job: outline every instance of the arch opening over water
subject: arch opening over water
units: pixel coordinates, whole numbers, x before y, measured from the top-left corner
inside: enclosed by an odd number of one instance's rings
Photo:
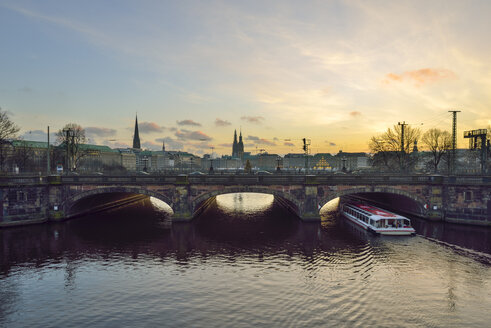
[[[392,190],[376,191],[378,192],[363,190],[365,189],[354,189],[352,190],[347,190],[339,193],[337,198],[327,199],[320,210],[319,215],[324,216],[336,211],[339,206],[339,204],[349,200],[353,200],[357,199],[368,202],[376,206],[397,212],[401,214],[407,214],[425,217],[426,212],[424,199],[405,191],[396,189]]]
[[[173,214],[173,211],[165,197],[154,192],[145,190],[135,190],[115,188],[101,188],[84,192],[77,195],[66,201],[63,205],[66,217],[68,218],[95,213],[123,206],[127,206],[140,201],[145,201],[156,210],[169,216]]]
[[[209,207],[213,205],[225,213],[233,215],[240,214],[260,213],[270,210],[276,206],[283,208],[298,216],[299,206],[291,195],[275,190],[264,188],[249,188],[226,188],[222,190],[218,190],[201,195],[193,201],[194,216],[198,216]]]
[[[216,196],[216,205],[218,209],[227,214],[232,215],[236,214],[243,215],[252,214],[260,212],[264,212],[271,209],[274,204],[275,198],[272,194],[254,193],[248,192],[250,193],[235,193],[223,194]]]
[[[215,241],[231,243],[238,245],[242,247],[259,240],[268,241],[285,239],[294,234],[300,221],[279,201],[279,197],[269,194],[253,192],[238,192],[236,193],[230,193],[214,196],[206,203],[206,207],[200,214],[196,216],[194,221],[196,232],[205,237]]]
[[[421,202],[410,197],[406,195],[389,193],[385,192],[370,192],[368,193],[359,193],[348,196],[345,198],[352,197],[357,198],[368,202],[374,205],[403,214],[410,214],[419,216],[423,216],[425,211],[424,206]]]

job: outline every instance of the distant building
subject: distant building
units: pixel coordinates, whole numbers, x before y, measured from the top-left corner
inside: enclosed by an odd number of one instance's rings
[[[7,149],[6,154],[8,159],[6,164],[8,165],[10,171],[21,172],[25,172],[46,171],[47,161],[47,142],[43,142],[22,140],[12,140],[7,143]]]
[[[369,158],[368,154],[361,152],[350,153],[344,152],[341,149],[337,154],[333,156],[331,160],[331,165],[334,171],[340,171],[344,169],[348,171],[353,171],[363,169],[369,169],[370,167]]]
[[[306,157],[304,153],[289,153],[284,156],[283,161],[283,167],[286,169],[298,169],[305,168],[307,161],[306,162]],[[307,162],[311,162],[311,159],[310,161]]]
[[[79,147],[79,153],[76,162],[76,166],[78,171],[89,171],[87,172],[101,171],[117,169],[122,167],[121,162],[121,155],[119,151],[111,148],[107,146],[87,144],[80,144]]]
[[[244,147],[241,130],[240,133],[239,139],[237,142],[237,134],[235,129],[234,131],[234,137],[232,149],[232,157],[237,158],[243,159],[244,151]]]
[[[120,153],[121,159],[121,166],[127,170],[128,171],[132,172],[136,171],[136,156],[132,149],[126,148],[128,149],[117,149]]]

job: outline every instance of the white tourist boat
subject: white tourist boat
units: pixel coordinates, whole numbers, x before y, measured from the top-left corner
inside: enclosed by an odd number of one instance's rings
[[[342,204],[341,209],[342,214],[350,221],[359,227],[377,234],[386,235],[410,235],[415,234],[415,230],[411,225],[410,219],[405,217],[388,211],[371,205],[363,204],[354,202],[352,203],[348,203]]]

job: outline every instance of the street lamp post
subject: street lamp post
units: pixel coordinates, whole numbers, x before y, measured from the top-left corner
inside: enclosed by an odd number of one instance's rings
[[[67,172],[68,174],[68,170],[72,171],[71,158],[73,155],[73,147],[75,131],[71,128],[67,128],[62,130],[63,131],[65,135],[66,151],[66,161],[65,165],[67,166]]]
[[[148,158],[147,156],[144,156],[143,160],[144,164],[144,172],[147,172],[147,168]]]
[[[213,168],[213,159],[212,155],[213,157],[214,146],[209,147],[211,148],[210,161],[210,165],[209,172],[212,173],[213,173],[214,169]]]
[[[182,170],[182,162],[180,154],[180,152],[179,150],[177,155],[179,167],[179,172],[183,171]]]

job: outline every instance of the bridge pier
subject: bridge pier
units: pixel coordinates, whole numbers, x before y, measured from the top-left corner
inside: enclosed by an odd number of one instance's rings
[[[194,216],[194,210],[191,197],[190,196],[190,191],[188,186],[177,186],[173,192],[172,199],[172,203],[170,205],[174,213],[172,216],[172,222],[184,222],[192,220]]]
[[[301,201],[299,202],[299,206],[297,215],[304,221],[320,221],[320,210],[319,206],[320,204],[319,193],[323,194],[322,193],[317,186],[305,186],[303,191],[303,195],[301,197]]]
[[[192,220],[194,216],[192,211],[191,211],[188,209],[179,209],[178,211],[174,210],[174,213],[171,218],[172,222],[187,222]]]

